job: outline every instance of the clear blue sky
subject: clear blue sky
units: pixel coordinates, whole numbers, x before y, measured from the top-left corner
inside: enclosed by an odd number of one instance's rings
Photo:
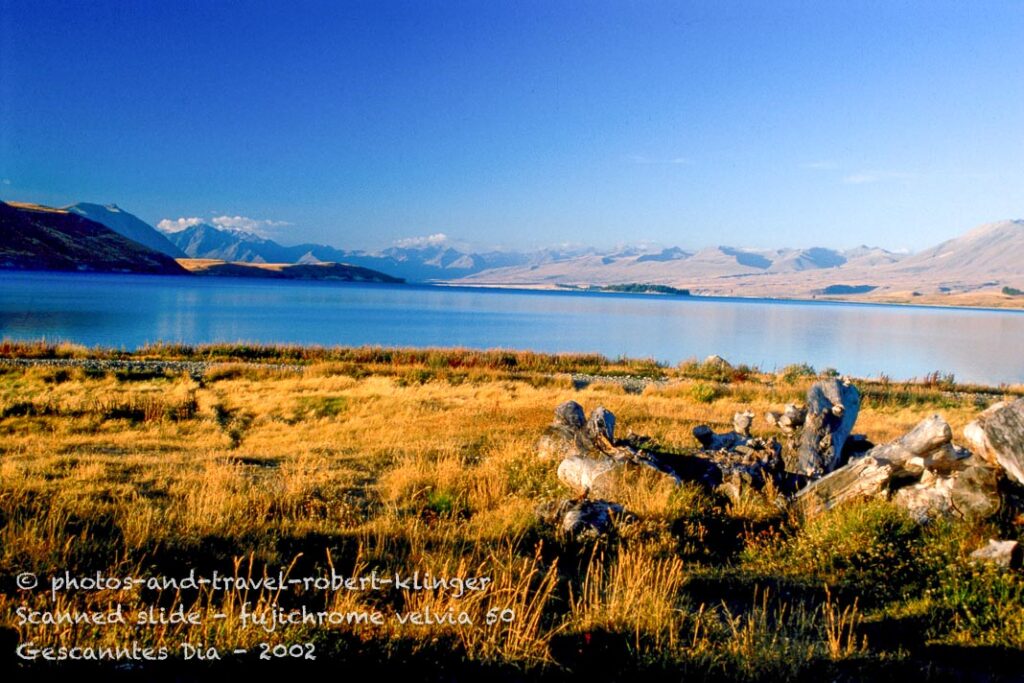
[[[570,242],[602,246],[644,240],[692,247],[720,243],[748,246],[850,246],[864,242],[894,248],[921,248],[986,221],[1024,216],[1024,2],[485,2],[53,2],[0,0],[0,197],[62,205],[77,201],[114,202],[148,220],[223,214],[289,223],[265,228],[284,243],[313,239],[345,247],[378,247],[401,238],[440,232],[477,243],[531,246]]]

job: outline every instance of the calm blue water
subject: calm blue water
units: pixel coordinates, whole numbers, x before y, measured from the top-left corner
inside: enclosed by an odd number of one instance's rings
[[[1024,314],[1018,312],[716,298],[671,298],[659,296],[498,290],[233,279],[118,275],[0,272],[0,338],[70,340],[83,344],[133,348],[148,342],[278,342],[335,345],[454,346],[592,352],[613,356],[651,357],[674,363],[687,358],[718,354],[735,363],[748,363],[772,370],[798,361],[859,376],[920,377],[934,370],[954,373],[959,380],[997,384],[1024,382]]]

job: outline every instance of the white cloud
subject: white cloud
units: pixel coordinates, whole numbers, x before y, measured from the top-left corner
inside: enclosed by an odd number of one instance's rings
[[[0,182],[1,183],[8,186],[12,184],[10,179],[6,178],[3,178]]]
[[[278,228],[292,225],[287,221],[264,220],[254,219],[243,216],[216,215],[209,219],[205,219],[198,217],[182,217],[175,219],[164,219],[157,223],[157,227],[164,232],[178,232],[203,223],[208,223],[225,230],[246,232],[264,236]]]
[[[436,233],[431,235],[414,237],[399,239],[394,242],[394,246],[401,248],[416,248],[446,245],[449,241],[448,235],[441,233]]]
[[[915,177],[914,173],[898,171],[872,170],[868,170],[849,175],[843,178],[844,184],[867,184],[890,181],[908,180]]]
[[[196,217],[183,217],[176,219],[163,219],[157,223],[157,228],[165,232],[179,232],[193,226],[203,223],[203,219]]]
[[[668,158],[654,158],[643,155],[631,155],[627,158],[631,163],[643,165],[691,165],[693,162],[689,159],[681,156]]]
[[[236,215],[236,216],[221,215],[212,218],[210,222],[217,227],[230,230],[242,231],[264,236],[269,232],[273,232],[277,228],[285,227],[291,225],[289,222],[283,221],[253,219],[248,217]]]

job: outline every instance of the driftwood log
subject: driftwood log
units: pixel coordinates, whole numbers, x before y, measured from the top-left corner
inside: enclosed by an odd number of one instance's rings
[[[749,437],[751,436],[751,429],[754,417],[754,413],[748,411],[735,413],[733,420],[734,431],[742,436]]]
[[[981,466],[974,466],[947,476],[926,471],[917,483],[898,489],[892,497],[893,502],[907,510],[913,518],[921,523],[937,517],[955,517],[973,522],[989,518],[1000,510],[1001,502],[998,487],[999,476],[995,469]]]
[[[732,450],[739,446],[746,445],[750,439],[749,435],[745,435],[735,432],[716,433],[708,425],[699,425],[692,430],[693,435],[703,449],[709,451]]]
[[[619,463],[607,457],[593,457],[574,455],[562,460],[557,469],[557,478],[576,492],[587,495],[614,497],[618,492],[622,471]]]
[[[782,447],[776,440],[752,437],[749,432],[753,417],[751,412],[734,414],[733,424],[736,431],[716,434],[708,425],[699,425],[692,431],[702,449],[695,455],[715,467],[718,473],[716,489],[735,503],[739,503],[745,490],[761,490],[769,481],[781,490],[786,488],[783,484],[785,469],[781,455]]]
[[[769,411],[765,415],[766,422],[771,426],[776,427],[786,434],[791,435],[795,434],[804,424],[807,413],[806,407],[795,404],[787,404],[782,413]]]
[[[1000,490],[1001,471],[995,468],[977,464],[958,472],[954,472],[948,477],[954,480],[951,489],[951,508],[955,516],[970,521],[978,521],[990,518],[1000,510],[1003,502]]]
[[[964,434],[975,452],[955,446],[951,426],[939,415],[927,417],[898,439],[879,446],[852,432],[860,406],[860,394],[848,381],[828,380],[815,383],[807,392],[807,408],[789,404],[783,413],[768,413],[766,420],[795,437],[790,446],[797,456],[787,469],[778,441],[751,436],[752,413],[735,413],[731,432],[718,433],[705,424],[692,430],[700,448],[688,453],[662,452],[653,440],[631,434],[625,439],[616,439],[616,416],[601,406],[587,416],[580,404],[570,401],[557,406],[553,422],[537,442],[539,457],[558,459],[557,477],[580,496],[562,504],[559,523],[567,533],[606,533],[602,514],[613,515],[615,504],[593,498],[613,500],[622,495],[628,469],[637,466],[653,469],[679,483],[693,480],[738,502],[746,489],[762,489],[771,481],[782,494],[792,494],[795,507],[806,514],[829,509],[853,499],[888,498],[923,523],[941,515],[974,521],[990,518],[1005,505],[1020,506],[1018,488],[1003,485],[1006,477],[1024,484],[1024,399],[992,406],[965,428]]]
[[[796,503],[805,514],[829,509],[848,500],[868,498],[890,498],[920,522],[939,516],[954,516],[973,521],[992,517],[1000,508],[999,472],[972,457],[970,453],[953,445],[951,428],[940,416],[932,416],[922,421],[903,437],[876,447],[826,476],[811,483],[797,494]]]
[[[586,420],[582,406],[574,401],[568,401],[556,406],[554,420],[537,442],[537,455],[542,459],[560,459],[585,451],[587,445],[582,441],[583,431]]]
[[[1008,403],[998,403],[982,413],[976,420],[965,427],[964,437],[977,454],[991,465],[1001,467],[1010,479],[1020,484],[1024,484],[1024,398]]]
[[[558,479],[580,496],[574,499],[543,505],[536,512],[543,521],[555,524],[565,533],[575,538],[599,536],[609,533],[617,520],[630,518],[621,505],[600,498],[612,499],[622,494],[623,476],[629,467],[638,466],[653,469],[679,483],[683,480],[674,469],[662,459],[634,445],[643,439],[617,440],[615,434],[616,420],[614,414],[603,407],[595,408],[588,418],[580,405],[572,400],[559,405],[555,410],[554,420],[537,442],[538,457],[560,460],[557,470]]]
[[[588,419],[580,405],[572,400],[556,407],[554,420],[537,443],[538,457],[561,460],[556,473],[560,481],[584,496],[614,497],[618,491],[621,477],[626,466],[633,465],[649,468],[671,477],[678,483],[681,479],[675,471],[657,458],[615,437],[615,415],[603,407],[595,407]]]
[[[869,456],[865,456],[854,461],[813,482],[797,493],[795,500],[798,506],[805,514],[809,514],[831,509],[837,505],[852,500],[877,497],[885,495],[889,483],[898,471],[897,466],[892,463]]]
[[[923,420],[909,432],[895,441],[871,449],[868,453],[877,458],[886,460],[899,466],[900,471],[920,475],[926,470],[948,473],[963,468],[963,460],[970,457],[970,452],[952,445],[952,429],[942,417],[934,415]]]
[[[652,469],[680,483],[690,481],[718,490],[736,502],[747,488],[762,489],[769,481],[780,485],[785,466],[781,458],[781,445],[775,441],[749,437],[749,426],[754,416],[750,413],[736,413],[733,425],[747,434],[737,431],[719,434],[703,424],[693,431],[702,447],[693,454],[665,453],[648,447],[653,443],[641,437],[632,436],[624,440],[615,438],[615,415],[603,407],[596,408],[588,418],[579,404],[568,402],[556,407],[554,421],[538,441],[538,455],[545,458],[558,457],[557,476],[561,482],[585,499],[592,497],[614,500],[621,496],[626,472],[637,466]]]
[[[851,433],[859,412],[860,402],[859,390],[847,381],[833,379],[816,382],[808,391],[806,418],[800,438],[797,456],[797,466],[800,473],[812,478],[826,475],[841,465],[844,443]]]

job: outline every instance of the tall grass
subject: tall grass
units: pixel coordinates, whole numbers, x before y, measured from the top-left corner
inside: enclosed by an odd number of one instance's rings
[[[542,524],[533,512],[540,501],[567,497],[551,465],[535,458],[534,445],[559,402],[572,398],[589,410],[603,403],[618,415],[619,431],[648,435],[666,452],[686,454],[696,446],[690,430],[699,422],[727,428],[736,409],[759,413],[799,396],[813,377],[790,383],[760,373],[743,379],[674,376],[671,383],[649,385],[643,394],[537,380],[552,368],[636,368],[622,361],[498,352],[430,352],[375,349],[262,351],[261,363],[246,363],[236,347],[194,349],[159,347],[134,354],[186,358],[239,355],[199,380],[173,372],[127,377],[75,368],[8,368],[0,377],[0,620],[10,625],[20,604],[65,609],[109,609],[112,597],[65,593],[54,606],[41,595],[8,589],[19,572],[102,571],[113,574],[176,574],[189,569],[258,576],[280,570],[300,577],[334,569],[345,573],[424,571],[491,578],[489,590],[459,598],[443,591],[301,594],[294,591],[131,593],[116,596],[129,609],[182,606],[205,615],[202,628],[51,630],[19,626],[19,638],[66,645],[125,642],[172,644],[186,637],[225,647],[247,647],[266,635],[212,615],[302,606],[356,613],[466,612],[473,624],[355,626],[286,628],[279,642],[314,641],[325,656],[408,657],[427,666],[447,660],[508,667],[526,678],[547,671],[667,671],[737,680],[785,680],[867,661],[881,663],[917,655],[884,638],[863,638],[871,628],[913,612],[924,639],[954,647],[1024,648],[1021,577],[974,568],[965,560],[969,550],[994,536],[1021,538],[1012,520],[978,527],[953,523],[920,528],[886,503],[855,505],[805,522],[780,513],[770,494],[732,504],[694,485],[678,487],[649,472],[631,473],[623,503],[637,518],[609,538],[579,543]],[[893,438],[933,410],[933,403],[878,401],[868,392],[858,426],[877,442]],[[944,413],[957,430],[977,412],[969,397],[955,400]],[[90,355],[94,351],[27,345],[25,353]],[[692,386],[711,384],[721,393],[708,403],[693,396]],[[310,362],[302,373],[268,368],[267,362]],[[439,381],[438,372],[467,372],[466,382]],[[424,382],[402,380],[409,369],[430,373]]]

